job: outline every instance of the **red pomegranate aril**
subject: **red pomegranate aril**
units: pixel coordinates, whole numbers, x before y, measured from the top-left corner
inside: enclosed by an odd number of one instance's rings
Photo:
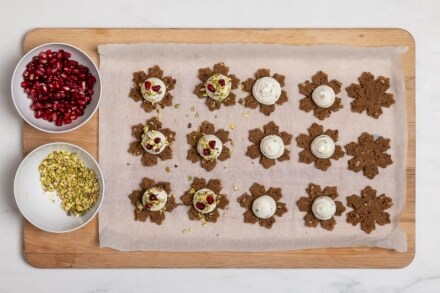
[[[70,118],[72,117],[65,117],[63,121],[64,124],[70,124],[71,123],[73,119]]]
[[[216,90],[215,89],[213,85],[212,84],[208,84],[207,87],[210,92],[215,93]]]
[[[201,202],[197,202],[196,204],[196,208],[200,210],[204,210],[206,206],[205,205],[205,204]]]
[[[161,138],[160,137],[156,137],[154,140],[155,143],[157,144],[161,142]]]
[[[64,54],[65,58],[70,58],[71,56],[71,54],[69,52],[65,51],[64,50]]]
[[[216,141],[214,140],[210,140],[212,141],[208,141],[210,142],[208,143],[211,149],[214,149],[216,145]]]
[[[21,87],[24,88],[28,88],[30,86],[30,82],[26,81],[22,81],[21,83]]]
[[[76,120],[78,117],[79,116],[75,114],[71,114],[70,117],[71,120]]]
[[[153,201],[157,200],[157,196],[155,194],[151,194],[149,198],[149,199]]]
[[[59,118],[55,120],[55,125],[57,126],[61,126],[63,123],[62,119]]]
[[[151,209],[152,205],[151,203],[146,203],[145,206],[146,207],[144,208]]]
[[[39,110],[36,110],[34,113],[35,118],[37,118],[37,119],[42,117],[43,115],[43,111]]]
[[[208,195],[206,198],[207,203],[210,204],[214,203],[214,199],[213,195]]]
[[[147,81],[145,81],[144,84],[146,90],[150,90],[151,86],[151,82]]]
[[[153,145],[149,144],[147,144],[146,147],[149,151],[150,150],[153,148]]]
[[[161,86],[160,85],[156,85],[152,87],[152,89],[154,92],[158,92],[160,90]]]
[[[223,88],[225,85],[225,80],[224,79],[220,79],[219,82],[219,83]]]
[[[203,155],[205,156],[209,156],[211,154],[211,150],[206,148],[206,149],[203,150]]]

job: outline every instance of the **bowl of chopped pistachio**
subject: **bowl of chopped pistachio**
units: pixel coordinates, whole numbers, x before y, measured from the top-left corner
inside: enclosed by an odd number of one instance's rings
[[[92,220],[97,213],[102,203],[104,195],[104,180],[102,172],[96,160],[85,150],[75,145],[61,142],[56,142],[43,145],[34,150],[25,157],[17,170],[14,182],[14,192],[17,205],[24,217],[33,225],[48,232],[59,233],[71,232],[82,227]]]

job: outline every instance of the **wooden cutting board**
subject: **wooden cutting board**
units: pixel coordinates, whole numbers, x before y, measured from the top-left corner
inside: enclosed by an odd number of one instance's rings
[[[201,252],[120,252],[110,249],[99,248],[98,227],[97,218],[80,230],[65,234],[52,234],[41,231],[24,220],[24,257],[31,266],[46,268],[63,268],[68,267],[87,268],[108,267],[114,268],[125,267],[129,268],[138,267],[263,267],[288,268],[400,268],[409,265],[415,256],[415,45],[414,40],[408,32],[400,29],[223,29],[216,30],[207,29],[35,29],[26,34],[23,44],[23,53],[43,43],[56,42],[65,42],[81,48],[99,64],[97,46],[101,44],[119,43],[160,42],[181,43],[222,43],[233,42],[302,45],[330,44],[364,46],[408,46],[408,52],[402,55],[403,72],[405,76],[408,130],[407,202],[400,221],[408,236],[408,252],[402,253],[384,249],[370,248],[312,249],[307,250],[253,253]],[[41,132],[24,123],[23,128],[23,142],[24,154],[45,143],[56,141],[69,142],[83,147],[96,158],[98,157],[98,115],[95,115],[86,125],[75,131],[65,134],[49,134]]]

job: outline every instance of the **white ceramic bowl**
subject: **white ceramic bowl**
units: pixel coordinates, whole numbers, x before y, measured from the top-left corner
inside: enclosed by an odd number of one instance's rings
[[[47,144],[39,147],[26,156],[20,165],[15,175],[14,188],[15,197],[18,207],[25,218],[36,227],[49,232],[62,233],[73,231],[82,227],[88,223],[97,213],[103,201],[105,188],[103,175],[98,164],[90,154],[78,146],[66,143],[57,142]],[[51,193],[44,192],[40,180],[40,176],[38,167],[46,156],[56,150],[65,150],[76,154],[84,162],[85,166],[95,171],[100,187],[100,192],[98,200],[93,207],[87,213],[80,217],[70,216],[59,206],[60,200],[56,195],[50,195]]]
[[[32,126],[42,131],[52,133],[61,133],[74,130],[85,124],[94,114],[97,110],[101,99],[101,77],[98,68],[89,56],[80,49],[71,45],[60,43],[47,43],[30,50],[26,55],[24,55],[17,65],[12,76],[11,87],[12,99],[17,110],[23,119]],[[72,54],[70,58],[89,68],[91,74],[96,77],[96,82],[93,89],[94,91],[90,104],[85,108],[84,115],[79,117],[69,124],[64,124],[60,126],[56,126],[54,122],[49,122],[40,118],[40,119],[35,118],[34,113],[30,108],[32,101],[29,99],[21,86],[23,79],[22,75],[25,70],[27,64],[31,61],[33,56],[37,56],[41,51],[45,51],[49,49],[56,51],[62,49]]]

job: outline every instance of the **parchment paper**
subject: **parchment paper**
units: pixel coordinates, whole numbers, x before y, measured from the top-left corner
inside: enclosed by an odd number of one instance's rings
[[[364,48],[345,46],[300,46],[245,44],[139,44],[125,45],[99,45],[101,72],[104,85],[100,114],[99,156],[106,183],[105,200],[99,214],[100,246],[125,251],[141,250],[156,251],[266,251],[329,247],[375,246],[404,252],[407,248],[406,235],[397,222],[405,205],[406,189],[406,162],[407,140],[405,90],[400,58],[405,49],[392,47]],[[169,75],[177,80],[176,88],[172,91],[174,104],[180,104],[180,108],[168,107],[159,112],[164,127],[168,127],[177,132],[173,160],[160,161],[155,167],[143,167],[140,160],[127,152],[131,138],[131,126],[145,121],[158,113],[146,113],[138,103],[128,98],[134,71],[145,70],[157,64]],[[171,182],[173,192],[180,203],[180,196],[191,187],[187,176],[222,179],[223,191],[230,200],[229,208],[216,224],[210,223],[204,228],[199,221],[190,221],[187,214],[188,207],[180,206],[171,213],[166,213],[166,219],[161,226],[149,222],[136,222],[128,195],[135,189],[144,177]],[[206,107],[204,99],[198,99],[192,92],[198,82],[197,70],[222,61],[230,67],[230,71],[243,81],[254,74],[258,68],[270,68],[271,72],[285,75],[289,101],[280,107],[269,117],[239,104],[212,112]],[[338,129],[340,146],[356,140],[363,131],[391,139],[391,154],[394,164],[384,169],[372,180],[347,169],[347,161],[353,157],[346,155],[338,161],[332,160],[332,165],[325,173],[311,165],[297,162],[300,150],[294,139],[301,133],[306,133],[313,121],[323,125],[325,129]],[[346,197],[358,193],[368,185],[392,198],[394,205],[388,211],[391,216],[392,224],[378,227],[369,235],[345,221],[350,208],[340,217],[335,217],[337,223],[333,231],[305,227],[303,218],[305,213],[299,211],[295,201],[305,195],[309,182],[324,186],[337,186],[340,201],[347,205]],[[219,163],[213,171],[207,173],[198,163],[194,164],[186,159],[188,147],[185,137],[205,120],[213,122],[217,128],[224,128],[230,131],[230,137],[234,142],[231,159]],[[379,120],[350,111],[350,99],[344,88],[356,81],[363,71],[371,71],[376,77],[382,75],[391,79],[391,88],[396,104],[386,109]],[[299,100],[303,97],[298,90],[298,84],[310,79],[319,70],[326,72],[330,79],[336,79],[344,84],[340,96],[345,108],[321,122],[311,114],[299,110]],[[268,187],[280,187],[289,211],[277,220],[271,229],[244,223],[242,215],[244,211],[236,201],[256,181]],[[248,131],[272,120],[280,126],[280,130],[293,134],[294,138],[288,148],[291,152],[291,159],[266,170],[258,162],[244,155],[249,144]],[[237,125],[235,130],[228,129],[231,122]],[[186,128],[189,121],[194,126],[190,129]],[[170,174],[165,171],[166,165],[171,168]],[[247,96],[237,90],[238,96]],[[249,111],[248,119],[242,115]],[[240,188],[233,192],[234,184]],[[193,232],[185,232],[190,226]]]

